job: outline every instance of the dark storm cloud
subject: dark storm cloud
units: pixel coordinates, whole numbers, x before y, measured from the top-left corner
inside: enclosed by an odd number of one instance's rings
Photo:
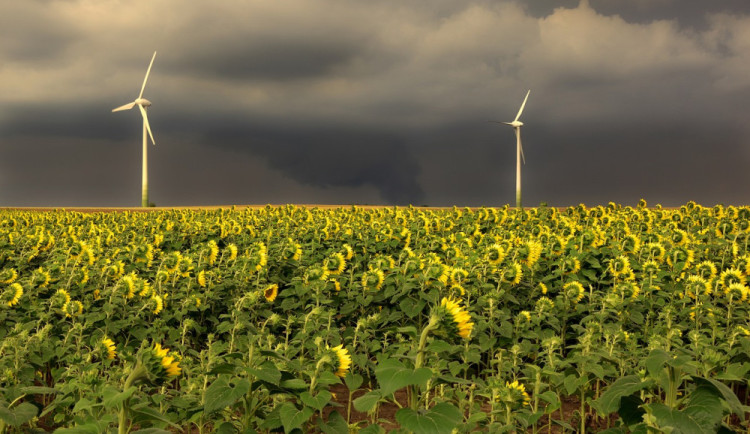
[[[1,136],[11,140],[27,136],[47,137],[98,138],[126,139],[136,134],[141,123],[141,116],[137,113],[137,109],[131,111],[130,116],[123,114],[115,115],[111,112],[112,106],[101,102],[75,103],[29,103],[8,105],[6,114],[0,121]]]
[[[607,15],[618,15],[629,22],[642,23],[647,23],[657,20],[677,20],[681,26],[701,29],[705,29],[709,24],[708,17],[712,14],[722,13],[735,14],[746,14],[748,10],[748,3],[744,0],[718,0],[714,1],[696,0],[637,0],[633,1],[607,0],[590,0],[591,6],[601,13]]]
[[[209,3],[157,2],[38,2],[0,4],[0,17],[27,16],[0,45],[1,58],[38,60],[3,63],[0,72],[9,92],[0,93],[1,191],[19,192],[14,201],[42,205],[64,198],[71,203],[137,203],[140,190],[141,119],[138,111],[111,113],[111,109],[135,98],[153,50],[159,50],[145,95],[153,104],[148,113],[158,146],[149,146],[153,200],[164,205],[303,202],[459,205],[500,205],[514,202],[515,140],[512,129],[485,121],[512,121],[527,89],[533,89],[522,119],[526,164],[523,168],[524,203],[563,205],[615,201],[633,203],[642,197],[652,203],[697,200],[705,203],[746,201],[742,165],[750,159],[750,129],[746,125],[750,80],[746,72],[750,56],[750,5],[733,1],[706,3],[658,0],[624,2],[590,0],[590,7],[578,7],[579,1],[385,0],[381,2],[314,0],[276,2],[224,0]],[[31,171],[24,168],[34,153],[43,153]],[[94,187],[84,180],[112,176]],[[39,38],[56,48],[50,53]]]
[[[351,59],[357,53],[357,47],[345,44],[325,45],[310,41],[298,40],[300,41],[272,41],[265,43],[248,43],[244,41],[233,42],[227,48],[221,49],[210,48],[205,50],[190,53],[190,58],[184,58],[174,62],[170,66],[176,70],[189,71],[202,77],[221,78],[233,80],[286,80],[320,76],[331,72]]]
[[[714,1],[694,0],[588,0],[589,6],[601,14],[608,16],[618,16],[629,22],[646,24],[659,20],[675,20],[683,27],[705,29],[709,24],[708,17],[712,14],[722,13],[735,14],[748,14],[748,4],[746,0],[718,0]],[[544,17],[549,15],[559,8],[574,8],[581,3],[581,0],[537,0],[529,2],[519,2],[529,13],[536,17]]]
[[[404,139],[396,134],[344,128],[333,123],[328,125],[300,127],[293,124],[286,125],[245,127],[241,129],[236,125],[234,130],[226,128],[208,134],[223,147],[265,158],[272,167],[281,171],[302,184],[320,187],[336,187],[347,186],[360,187],[370,185],[376,188],[388,203],[405,204],[423,201],[424,194],[417,180],[421,168],[411,149],[404,143]]]

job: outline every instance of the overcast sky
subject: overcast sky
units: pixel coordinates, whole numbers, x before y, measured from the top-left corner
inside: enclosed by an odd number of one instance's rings
[[[746,0],[532,0],[202,0],[28,0],[0,2],[0,206],[139,206],[141,177],[141,117],[137,109],[113,113],[111,109],[136,99],[153,51],[158,51],[144,95],[153,103],[148,113],[157,146],[149,146],[150,199],[159,206],[287,203],[494,206],[515,203],[516,140],[511,127],[487,121],[512,121],[528,89],[532,90],[521,120],[526,165],[522,167],[524,205],[635,204],[642,197],[652,204],[679,205],[691,200],[704,204],[750,204],[750,3]]]

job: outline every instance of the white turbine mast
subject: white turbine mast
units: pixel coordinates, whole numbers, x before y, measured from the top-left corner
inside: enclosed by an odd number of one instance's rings
[[[530,93],[530,89],[529,89],[517,114],[515,118],[512,122],[498,122],[514,127],[517,143],[516,188],[516,207],[520,209],[522,207],[521,194],[521,160],[525,165],[525,157],[523,151],[521,137],[521,128],[524,124],[519,120],[524,109]]]
[[[147,108],[151,106],[151,102],[143,97],[143,95],[150,72],[152,66],[156,55],[155,51],[150,62],[138,97],[133,102],[123,105],[112,110],[114,112],[132,109],[136,104],[139,108],[143,119],[143,137],[142,144],[143,148],[142,167],[142,206],[146,208],[149,204],[148,197],[148,181],[147,158],[147,136],[150,137],[152,144],[156,145],[153,136],[147,116]]]

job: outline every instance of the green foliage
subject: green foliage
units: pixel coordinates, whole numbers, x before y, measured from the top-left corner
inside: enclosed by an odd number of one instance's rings
[[[0,211],[0,431],[52,430],[59,432],[247,432],[275,430],[289,432],[384,432],[383,407],[400,407],[395,422],[402,430],[515,431],[539,432],[557,425],[572,432],[607,428],[601,418],[619,415],[615,431],[747,429],[744,390],[750,370],[750,290],[746,287],[750,271],[750,207],[703,207],[692,202],[676,209],[619,206],[523,209],[305,208],[292,206],[251,209],[104,213]],[[577,407],[570,420],[560,420],[561,408]],[[441,306],[443,298],[457,302],[453,314]],[[355,420],[355,411],[364,413],[365,420]]]

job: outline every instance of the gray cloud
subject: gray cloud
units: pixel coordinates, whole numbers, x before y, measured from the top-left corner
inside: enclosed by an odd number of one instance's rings
[[[486,120],[512,120],[527,88],[533,89],[522,121],[527,164],[523,169],[526,203],[574,204],[616,201],[635,203],[641,196],[652,202],[742,202],[748,179],[742,168],[750,157],[745,103],[750,95],[749,4],[733,1],[704,3],[667,0],[623,2],[590,0],[591,8],[577,8],[578,2],[451,1],[447,0],[360,2],[333,0],[266,2],[225,0],[205,3],[161,2],[18,2],[0,4],[0,16],[19,19],[1,30],[0,55],[9,60],[0,67],[7,93],[0,94],[0,140],[3,144],[2,189],[27,204],[138,203],[141,126],[139,112],[110,113],[111,109],[135,98],[153,49],[159,50],[145,95],[153,102],[149,115],[157,142],[150,156],[154,199],[162,204],[275,202],[404,203],[450,205],[497,205],[514,201],[515,145],[512,130]]]

